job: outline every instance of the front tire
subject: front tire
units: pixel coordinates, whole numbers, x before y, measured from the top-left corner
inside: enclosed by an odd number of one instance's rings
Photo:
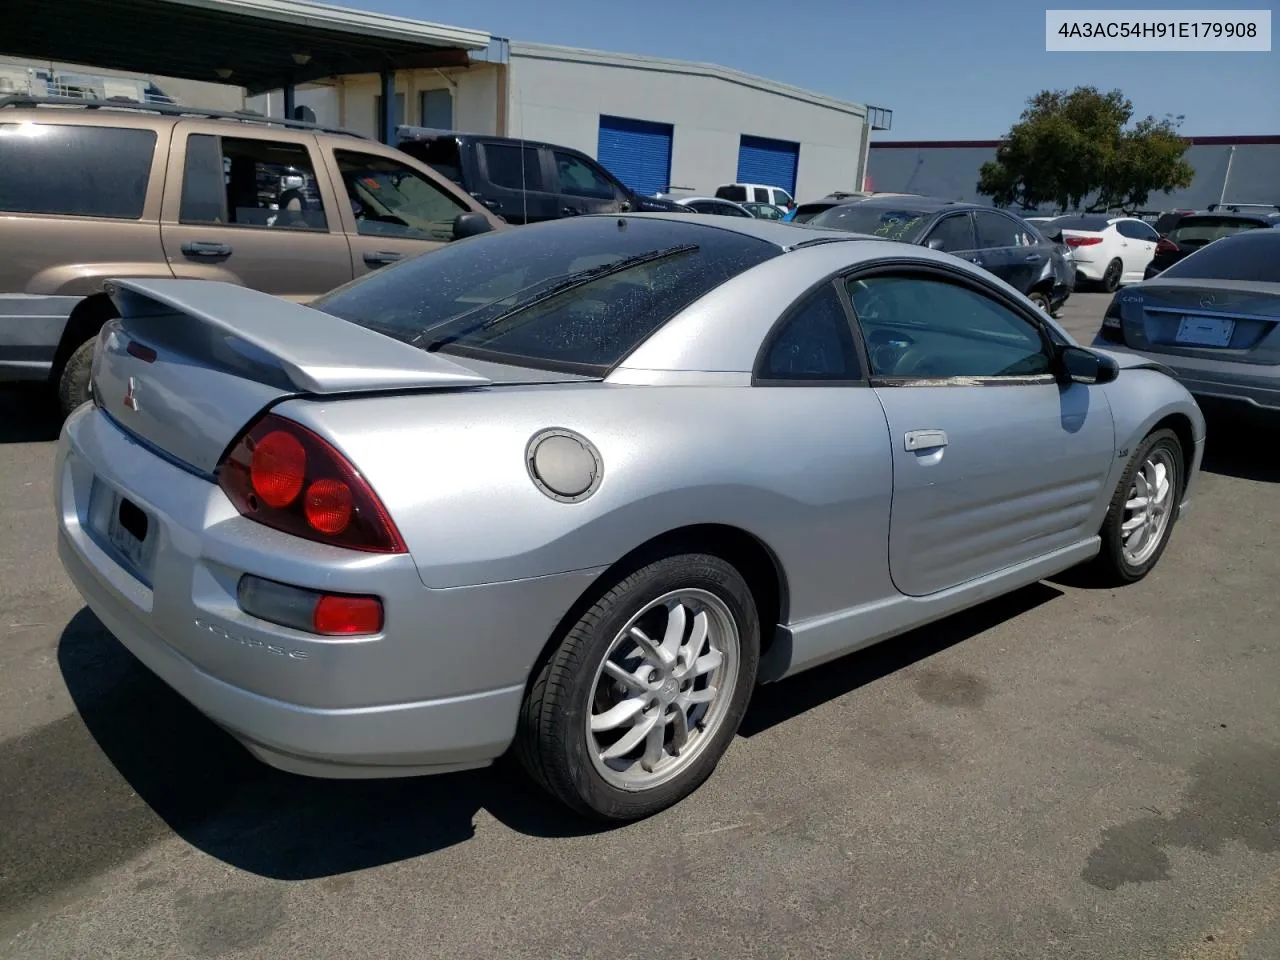
[[[580,813],[609,822],[645,818],[680,801],[707,779],[737,732],[754,686],[759,660],[760,624],[750,589],[736,569],[716,556],[686,553],[652,562],[608,588],[571,628],[531,684],[523,705],[516,741],[517,756],[534,779],[550,793]]]
[[[1028,294],[1028,299],[1042,312],[1047,315],[1052,315],[1050,299],[1048,294],[1040,291],[1036,291]]]
[[[1185,484],[1183,448],[1173,430],[1161,429],[1148,435],[1136,450],[1117,487],[1101,531],[1102,549],[1095,563],[1097,571],[1111,585],[1126,585],[1143,579],[1158,562],[1171,536]]]

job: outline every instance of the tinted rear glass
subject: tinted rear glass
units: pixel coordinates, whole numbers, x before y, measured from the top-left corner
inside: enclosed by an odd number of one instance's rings
[[[39,123],[0,123],[0,211],[70,215],[118,219],[139,219],[142,214],[156,140],[155,133],[148,130]]]
[[[870,206],[857,203],[830,208],[807,221],[810,225],[844,230],[910,242],[915,241],[932,218],[934,214],[906,208],[888,208],[880,205]]]
[[[1052,221],[1052,226],[1058,230],[1080,230],[1100,232],[1105,230],[1108,225],[1108,218],[1102,217],[1078,216],[1065,216],[1057,218]]]
[[[463,179],[457,139],[447,137],[425,141],[407,141],[400,144],[399,149],[429,166],[446,178],[462,186]]]
[[[734,276],[781,253],[775,245],[718,228],[658,219],[591,217],[521,227],[460,242],[361,278],[312,303],[318,309],[424,348],[524,366],[600,374],[614,366],[682,308]],[[628,257],[668,251],[667,257],[588,280],[575,287],[548,295],[548,287],[560,279]],[[539,302],[513,312],[541,295]]]
[[[832,208],[833,204],[825,203],[799,205],[792,219],[792,222],[801,223],[809,222],[816,216],[824,211]]]
[[[718,189],[715,194],[716,198],[724,199],[736,202],[743,202],[748,199],[746,188],[741,186],[725,186]]]
[[[1169,234],[1169,239],[1177,243],[1190,246],[1201,245],[1248,230],[1265,227],[1266,223],[1258,220],[1225,216],[1190,216],[1181,220]]]
[[[1174,278],[1280,283],[1280,229],[1273,228],[1244,233],[1209,244],[1174,264],[1159,274],[1158,280]]]

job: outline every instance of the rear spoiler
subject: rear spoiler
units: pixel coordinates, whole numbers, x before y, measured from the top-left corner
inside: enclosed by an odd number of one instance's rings
[[[166,279],[154,280],[121,279],[108,281],[106,290],[118,309],[125,330],[141,336],[153,335],[161,341],[207,344],[199,353],[209,353],[211,344],[223,363],[231,362],[242,373],[249,369],[270,371],[277,386],[310,394],[331,394],[416,388],[474,387],[492,383],[487,378],[452,361],[326,313],[235,284],[214,281]],[[202,327],[205,336],[189,336],[188,323]]]

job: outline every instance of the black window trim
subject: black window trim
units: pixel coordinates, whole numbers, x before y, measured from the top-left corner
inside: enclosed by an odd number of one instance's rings
[[[286,232],[304,235],[334,235],[333,218],[325,203],[323,191],[320,187],[320,171],[323,165],[323,157],[317,157],[312,144],[251,135],[212,133],[198,129],[186,132],[182,147],[182,165],[177,216],[177,226],[207,229],[230,229],[252,231]],[[215,139],[219,157],[225,157],[222,142],[226,139],[279,144],[302,147],[311,163],[311,176],[315,181],[325,223],[324,227],[304,227],[228,222],[220,223],[204,221],[186,220],[182,219],[182,199],[186,181],[186,161],[190,139],[198,136],[210,136]],[[232,213],[228,203],[224,199],[223,210],[229,217]],[[322,163],[316,164],[318,158]]]
[[[792,388],[797,387],[870,387],[866,349],[850,303],[844,290],[841,275],[846,267],[830,274],[804,290],[773,323],[761,343],[752,366],[750,386],[767,388],[780,387]],[[824,285],[833,288],[844,312],[851,333],[855,357],[863,374],[862,378],[821,378],[803,379],[766,377],[761,374],[766,367],[770,351],[778,339],[785,331],[790,321]]]
[[[846,271],[839,281],[842,287],[850,281],[878,275],[907,273],[952,283],[994,300],[1027,322],[1037,334],[1052,368],[1056,368],[1057,343],[1050,329],[1036,313],[1018,303],[1002,291],[963,271],[944,265],[903,258],[878,261]],[[882,377],[873,375],[869,362],[865,365],[870,386],[887,388],[910,387],[955,387],[1044,385],[1060,383],[1060,378],[1054,370],[1044,374],[999,376],[909,377]],[[861,327],[850,299],[850,310],[853,315],[858,334],[857,342],[863,344]]]

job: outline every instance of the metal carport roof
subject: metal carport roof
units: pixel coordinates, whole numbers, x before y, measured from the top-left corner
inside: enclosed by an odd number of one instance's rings
[[[55,0],[5,0],[0,25],[0,53],[42,60],[78,63],[118,70],[237,85],[253,94],[336,75],[404,69],[467,65],[468,51],[483,49],[490,43],[490,33],[298,0]]]

